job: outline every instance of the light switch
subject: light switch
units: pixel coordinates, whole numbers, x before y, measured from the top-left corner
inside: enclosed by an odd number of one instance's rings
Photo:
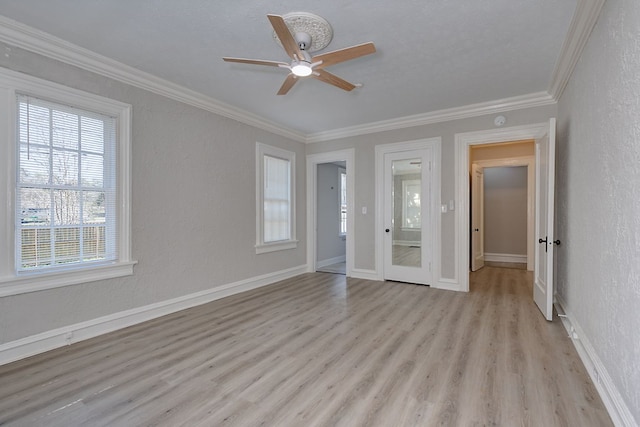
[[[455,209],[455,205],[454,200],[449,200],[449,210],[453,211]]]
[[[362,214],[365,215],[367,214],[367,208],[368,207],[364,206],[362,208]]]
[[[447,206],[446,204],[442,204],[441,207],[441,212],[443,213],[447,213],[448,209],[447,211]]]

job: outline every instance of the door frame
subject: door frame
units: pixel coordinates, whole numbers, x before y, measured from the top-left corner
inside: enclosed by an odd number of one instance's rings
[[[375,215],[376,219],[375,246],[375,267],[377,280],[384,281],[384,202],[385,198],[384,179],[384,160],[385,154],[424,149],[432,149],[431,182],[432,188],[429,206],[432,220],[429,232],[432,237],[431,244],[431,261],[432,283],[429,285],[435,288],[439,287],[441,266],[440,267],[441,239],[440,197],[441,189],[441,174],[440,170],[441,156],[441,136],[423,139],[376,145],[375,150],[375,202],[376,210]]]
[[[527,167],[527,271],[533,271],[534,265],[534,255],[536,246],[534,237],[535,223],[535,155],[525,156],[498,159],[482,160],[472,162],[484,168],[503,167]]]
[[[306,156],[306,161],[307,189],[306,193],[307,199],[307,272],[316,272],[317,234],[317,167],[319,164],[339,162],[346,162],[347,184],[347,221],[346,246],[346,276],[351,277],[354,263],[354,241],[355,187],[355,148],[341,150],[316,154],[310,154]]]
[[[549,128],[549,121],[542,123],[479,131],[460,133],[455,134],[455,185],[457,208],[456,212],[454,269],[455,273],[454,281],[457,285],[457,291],[469,292],[469,230],[470,226],[469,185],[469,169],[470,165],[469,150],[470,146],[523,140],[537,140],[545,135]]]

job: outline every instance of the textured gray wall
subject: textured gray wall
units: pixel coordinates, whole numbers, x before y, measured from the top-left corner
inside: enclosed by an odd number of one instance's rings
[[[132,256],[139,261],[134,276],[0,298],[0,344],[56,328],[201,291],[237,281],[306,264],[305,145],[181,103],[15,48],[8,50],[0,43],[0,66],[132,104],[133,187],[132,192]],[[255,255],[255,145],[257,141],[294,151],[296,156],[297,237],[299,241],[298,249]]]
[[[485,253],[491,253],[517,255],[527,255],[527,167],[491,167],[484,169],[484,222],[485,234],[484,249]]]
[[[601,15],[559,104],[559,114],[557,148],[556,235],[563,243],[557,250],[556,283],[557,291],[584,332],[636,420],[640,423],[640,73],[640,3],[636,0],[608,0],[604,5]]]
[[[375,270],[375,145],[436,137],[442,137],[442,158],[437,160],[441,161],[441,198],[443,202],[456,198],[455,192],[454,151],[456,133],[468,132],[495,128],[493,122],[495,114],[463,119],[340,139],[307,145],[307,154],[313,154],[351,148],[355,149],[355,268]],[[455,261],[454,257],[455,243],[455,212],[451,211],[441,215],[441,242],[442,278],[455,278]],[[507,119],[507,126],[515,126],[546,122],[556,115],[557,110],[555,105],[524,109],[502,113]],[[362,214],[362,206],[367,207],[367,214]]]

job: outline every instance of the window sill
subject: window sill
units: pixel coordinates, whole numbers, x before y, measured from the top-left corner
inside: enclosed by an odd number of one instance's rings
[[[46,273],[32,273],[15,276],[0,278],[0,297],[16,295],[45,290],[89,282],[133,275],[133,268],[137,261],[128,261],[86,268]]]
[[[298,240],[288,240],[286,241],[278,242],[263,244],[258,244],[255,246],[256,254],[259,254],[284,250],[293,249],[297,247]]]

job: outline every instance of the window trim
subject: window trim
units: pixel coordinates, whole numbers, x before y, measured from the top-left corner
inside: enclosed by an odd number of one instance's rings
[[[345,194],[345,201],[344,205],[345,209],[345,222],[344,224],[346,229],[348,225],[348,216],[349,214],[347,206],[347,202],[348,196],[346,196],[347,191],[346,178],[347,173],[346,169],[342,167],[338,167],[338,181],[339,185],[338,198],[338,210],[339,222],[338,237],[346,237],[347,232],[342,232],[342,212],[343,202],[342,197],[343,191]],[[344,187],[342,178],[344,174],[345,178]]]
[[[256,147],[256,240],[255,248],[257,254],[259,254],[297,248],[298,241],[296,238],[296,211],[295,194],[296,188],[295,181],[295,153],[290,151],[257,142]],[[264,155],[283,159],[289,161],[290,184],[290,239],[274,242],[264,242]]]
[[[0,297],[124,276],[133,274],[133,266],[138,262],[131,259],[131,106],[127,104],[6,69],[0,67],[0,138],[6,138],[6,143],[0,144],[0,159],[5,158],[6,173],[0,175],[0,197],[8,201],[6,208],[0,212],[0,250],[8,256],[0,258]],[[57,269],[49,271],[34,271],[17,273],[15,267],[15,236],[14,229],[15,221],[16,149],[15,145],[17,116],[16,97],[18,93],[116,117],[116,195],[118,239],[117,244],[118,259],[114,262],[70,266],[68,269]]]

